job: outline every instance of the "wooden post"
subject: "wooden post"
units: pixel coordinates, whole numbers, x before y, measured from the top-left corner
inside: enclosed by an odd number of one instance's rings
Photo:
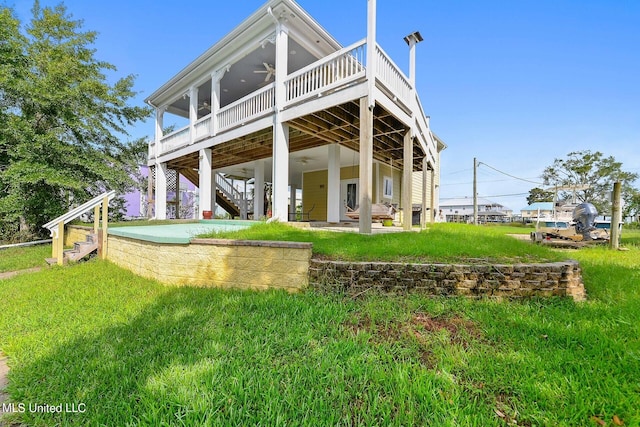
[[[99,205],[96,205],[94,208],[94,226],[93,231],[96,236],[97,236],[99,228],[100,214],[100,209]]]
[[[109,200],[107,196],[104,196],[102,203],[102,241],[101,258],[106,260],[107,254],[107,244],[108,214],[108,208]]]
[[[621,221],[621,183],[619,182],[614,183],[613,192],[611,223],[610,234],[610,247],[613,249],[619,249],[619,239],[620,235],[619,230],[619,225]]]
[[[372,230],[371,218],[372,210],[372,192],[373,184],[372,180],[373,148],[373,105],[370,109],[370,101],[368,96],[360,98],[360,127],[359,131],[360,137],[359,149],[360,153],[359,176],[359,190],[360,194],[359,213],[359,232],[362,234],[371,234]]]
[[[55,243],[56,247],[56,256],[58,265],[63,265],[64,261],[64,223],[62,220],[58,225],[58,231],[57,229],[58,237]]]

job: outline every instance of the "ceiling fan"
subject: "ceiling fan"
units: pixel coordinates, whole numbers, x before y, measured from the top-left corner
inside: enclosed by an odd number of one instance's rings
[[[269,81],[275,74],[275,70],[274,66],[265,62],[263,62],[263,64],[265,68],[265,70],[255,70],[252,72],[259,74],[264,73],[266,74],[265,78],[265,82]]]
[[[203,103],[199,105],[198,111],[204,110],[211,111],[211,106],[205,100]]]

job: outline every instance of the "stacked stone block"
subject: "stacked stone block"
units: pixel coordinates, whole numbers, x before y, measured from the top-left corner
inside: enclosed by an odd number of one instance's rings
[[[309,271],[311,285],[317,288],[352,293],[361,293],[372,289],[380,292],[407,293],[417,293],[450,296],[458,295],[477,297],[481,296],[514,298],[531,297],[568,296],[578,301],[586,299],[579,263],[571,261],[542,264],[487,265],[445,264],[418,264],[367,262],[343,262],[311,259]]]

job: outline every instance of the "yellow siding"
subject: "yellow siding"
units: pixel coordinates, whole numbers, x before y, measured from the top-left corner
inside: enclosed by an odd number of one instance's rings
[[[302,196],[303,212],[308,212],[313,206],[313,208],[309,216],[309,220],[326,221],[327,217],[327,193],[328,173],[327,169],[319,171],[307,172],[303,174],[303,187]]]

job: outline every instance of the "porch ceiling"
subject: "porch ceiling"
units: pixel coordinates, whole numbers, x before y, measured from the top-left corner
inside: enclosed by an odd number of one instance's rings
[[[291,153],[333,143],[338,143],[355,151],[359,151],[359,102],[353,101],[297,118],[289,122],[289,149]],[[270,127],[249,135],[212,147],[213,168],[217,170],[227,167],[272,157],[272,128]],[[374,110],[374,159],[397,168],[403,168],[403,138],[406,131],[405,125],[377,104]],[[194,152],[168,162],[168,166],[173,169],[191,168],[196,170],[199,166],[198,153]],[[425,155],[419,144],[413,143],[413,171],[422,170],[422,161]]]

